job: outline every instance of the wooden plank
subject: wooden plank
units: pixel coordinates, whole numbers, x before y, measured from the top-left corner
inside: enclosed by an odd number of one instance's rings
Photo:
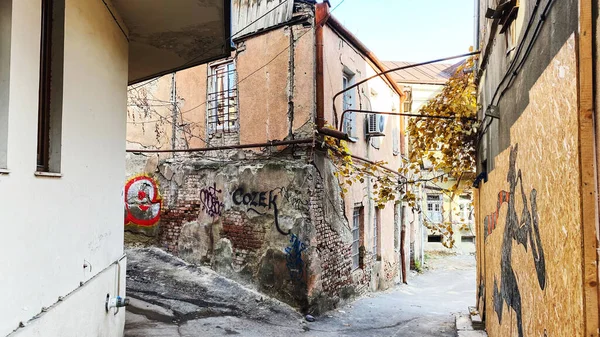
[[[578,65],[578,90],[579,134],[581,206],[583,258],[583,277],[585,328],[586,336],[598,336],[599,323],[598,318],[598,281],[597,258],[597,190],[595,158],[595,139],[593,117],[594,112],[593,81],[594,66],[593,61],[593,51],[592,0],[579,0],[579,29],[577,37]]]

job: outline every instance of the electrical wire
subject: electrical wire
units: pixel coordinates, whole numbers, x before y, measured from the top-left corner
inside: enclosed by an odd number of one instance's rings
[[[236,85],[238,85],[259,71],[263,69],[271,63],[278,57],[285,52],[294,44],[298,41],[311,30],[307,30],[295,39],[285,48],[274,57],[266,63],[245,77],[239,80]],[[182,112],[182,114],[189,112],[198,108],[206,104],[208,102],[206,101],[202,103],[187,110]],[[334,7],[329,13],[329,15],[345,2],[345,0],[342,0],[339,4]],[[318,23],[315,27],[322,24],[326,22],[329,16]]]
[[[190,65],[188,64],[192,63],[201,57],[205,55],[211,50],[214,48],[221,46],[231,41],[234,37],[242,32],[247,28],[256,23],[282,5],[287,3],[290,0],[284,0],[262,15],[248,24],[242,28],[237,30],[239,31],[238,32],[232,35],[227,39],[221,43],[219,44],[214,45],[206,49],[207,50],[203,53],[198,55],[192,59],[186,62],[183,66]]]
[[[523,57],[519,57],[521,52],[533,23],[542,0],[538,0],[536,3],[522,39],[518,46],[513,59],[502,79],[496,88],[489,105],[492,106],[497,97],[496,105],[511,86],[513,84],[513,80],[517,75],[527,59],[539,34],[542,26],[546,19],[548,13],[554,0],[548,0],[540,16],[538,22],[531,38],[528,44]],[[493,122],[493,117],[490,120],[479,135],[475,146],[478,147],[481,140]],[[502,91],[500,91],[503,84],[510,75],[509,81]],[[485,115],[481,122],[483,125],[489,116]]]

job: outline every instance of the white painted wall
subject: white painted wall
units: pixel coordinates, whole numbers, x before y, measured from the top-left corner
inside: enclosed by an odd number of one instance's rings
[[[118,315],[106,314],[103,307],[107,292],[114,294],[117,288],[116,266],[111,264],[123,255],[123,199],[126,102],[128,47],[126,40],[102,2],[97,0],[66,0],[64,94],[62,134],[62,178],[35,177],[36,153],[41,0],[13,0],[7,155],[8,175],[0,175],[0,227],[3,233],[0,248],[0,288],[2,292],[2,304],[0,308],[0,336],[6,335],[18,327],[19,322],[27,322],[44,308],[55,304],[58,298],[81,288],[14,335],[23,336],[122,336],[124,311]],[[92,270],[82,268],[85,260],[92,264]],[[99,273],[103,273],[81,287],[79,282],[86,282]]]

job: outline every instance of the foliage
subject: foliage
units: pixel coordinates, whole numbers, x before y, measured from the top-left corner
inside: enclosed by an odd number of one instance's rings
[[[418,260],[416,260],[414,261],[415,269],[418,273],[422,273],[423,271],[423,267],[420,261]]]
[[[474,59],[470,58],[458,66],[454,74],[443,87],[442,91],[420,109],[419,114],[426,115],[454,117],[450,119],[428,118],[419,117],[410,119],[407,128],[411,146],[409,157],[410,163],[415,163],[422,167],[429,163],[433,171],[446,173],[457,180],[465,172],[475,172],[475,158],[478,122],[476,118],[477,111],[476,90],[473,71]]]
[[[332,137],[326,136],[325,141],[329,156],[332,160],[337,170],[334,174],[338,179],[342,188],[341,197],[348,193],[348,189],[355,184],[364,184],[366,181],[372,183],[373,193],[376,207],[380,208],[384,208],[389,201],[394,201],[399,197],[397,192],[401,183],[399,181],[399,175],[395,172],[384,168],[387,163],[383,161],[375,162],[371,163],[353,160],[347,142],[338,140]]]
[[[335,174],[341,185],[343,197],[354,184],[371,183],[374,201],[377,207],[382,208],[390,201],[399,200],[405,201],[414,211],[422,212],[420,205],[422,201],[417,191],[425,183],[443,183],[456,182],[452,186],[439,189],[452,198],[459,193],[457,179],[465,172],[473,172],[475,165],[475,155],[477,131],[479,124],[476,120],[477,103],[473,71],[474,60],[472,57],[459,66],[438,95],[421,108],[419,113],[423,115],[452,117],[447,119],[418,117],[410,119],[407,130],[411,147],[408,158],[402,157],[403,164],[397,173],[385,167],[386,162],[376,162],[372,163],[354,160],[346,142],[325,136],[325,144],[329,155],[337,169]],[[424,216],[424,226],[444,237],[443,243],[447,248],[454,245],[452,222],[434,223]]]

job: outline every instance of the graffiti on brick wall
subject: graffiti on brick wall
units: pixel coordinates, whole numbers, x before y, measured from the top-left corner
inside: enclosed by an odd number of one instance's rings
[[[217,216],[221,216],[224,208],[224,204],[220,201],[219,196],[222,192],[222,190],[216,188],[216,183],[211,186],[201,189],[200,194],[200,201],[202,205],[202,210],[207,214],[212,217]]]
[[[146,227],[155,225],[159,221],[162,204],[162,201],[156,181],[152,177],[145,175],[138,175],[128,180],[125,186],[124,192],[125,214],[125,225],[132,224]]]
[[[291,231],[285,232],[280,228],[278,217],[279,213],[277,202],[281,192],[280,189],[276,189],[268,191],[247,191],[242,187],[238,187],[232,194],[232,200],[234,204],[239,206],[243,205],[247,207],[247,211],[251,211],[261,215],[265,215],[267,211],[272,211],[275,219],[275,224],[277,231],[283,235],[289,235]]]
[[[503,235],[501,265],[500,286],[498,288],[497,279],[494,279],[493,297],[494,309],[501,324],[504,301],[516,314],[518,333],[519,337],[523,337],[521,297],[519,287],[511,261],[512,255],[513,240],[522,245],[526,251],[529,244],[533,258],[540,290],[545,290],[546,277],[545,259],[539,233],[539,219],[537,210],[536,189],[531,190],[529,196],[530,206],[528,202],[527,195],[523,186],[521,170],[516,170],[516,163],[518,151],[518,144],[510,148],[509,168],[507,178],[509,185],[509,191],[499,191],[496,211],[484,218],[484,231],[486,240],[494,231],[501,206],[506,203],[508,207]],[[520,219],[516,210],[515,199],[519,194],[522,200],[523,207]]]
[[[308,248],[295,234],[291,234],[290,239],[290,245],[285,248],[286,258],[286,266],[288,269],[291,280],[301,281],[303,280],[304,272],[304,262],[302,258],[302,253]]]

